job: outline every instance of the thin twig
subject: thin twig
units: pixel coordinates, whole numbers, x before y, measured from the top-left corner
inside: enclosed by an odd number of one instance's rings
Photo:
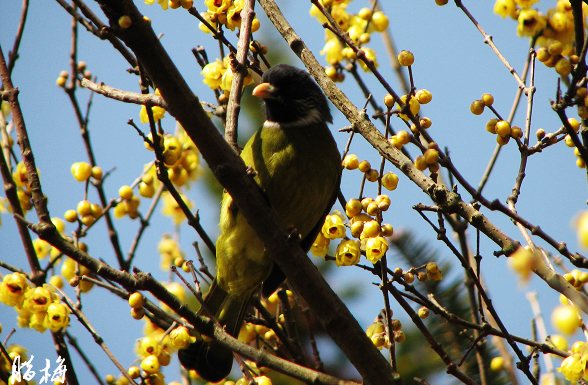
[[[12,48],[8,53],[8,73],[11,75],[20,53],[18,53],[24,30],[27,18],[29,7],[29,0],[22,0],[21,13],[19,20],[19,22],[15,36],[14,41]]]
[[[226,70],[233,72],[233,76],[226,113],[225,138],[229,144],[235,151],[239,152],[237,141],[238,133],[237,129],[238,125],[238,119],[241,106],[240,104],[245,77],[248,74],[247,59],[251,37],[251,26],[255,15],[254,8],[255,0],[245,0],[241,14],[241,22],[240,31],[235,61],[231,60],[231,68]]]

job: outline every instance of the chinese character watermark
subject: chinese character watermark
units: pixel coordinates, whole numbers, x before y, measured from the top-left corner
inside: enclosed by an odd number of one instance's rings
[[[33,369],[34,354],[29,359],[21,363],[21,358],[18,354],[14,359],[12,365],[11,378],[10,385],[12,385],[23,380],[30,381],[34,379],[36,373]],[[45,359],[45,367],[39,371],[42,375],[38,384],[42,384],[56,381],[61,383],[65,383],[65,374],[67,370],[64,360],[60,355],[55,361],[57,365],[51,372],[51,363],[49,359]]]

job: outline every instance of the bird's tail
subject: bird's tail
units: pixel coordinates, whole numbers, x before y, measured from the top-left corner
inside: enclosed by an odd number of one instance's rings
[[[204,379],[211,382],[217,382],[226,377],[231,371],[233,360],[233,355],[230,350],[222,346],[216,340],[206,341],[200,339],[178,352],[178,356],[181,363],[186,369],[193,369]],[[226,328],[227,333],[235,337],[238,336],[251,296],[237,296],[229,294],[217,284],[215,279],[205,298],[203,306],[199,313],[205,315],[214,317],[222,325]]]

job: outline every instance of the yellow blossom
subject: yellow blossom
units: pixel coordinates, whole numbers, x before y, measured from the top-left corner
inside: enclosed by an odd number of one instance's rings
[[[346,10],[347,6],[347,2],[342,2],[333,5],[331,9],[331,15],[336,22],[342,30],[348,30],[350,22],[350,18],[351,18],[349,14]]]
[[[29,289],[29,285],[24,274],[18,272],[5,275],[0,285],[0,302],[10,306],[20,307],[22,305],[26,291]]]
[[[338,38],[335,37],[328,40],[325,44],[323,48],[320,52],[321,55],[325,55],[325,59],[329,64],[334,65],[338,63],[343,60],[343,47],[341,43]]]
[[[164,108],[157,106],[152,106],[151,109],[153,116],[154,121],[156,122],[160,120],[164,117],[165,113],[166,112]],[[141,105],[140,115],[140,119],[141,123],[146,124],[144,123],[149,123],[149,120],[147,110],[147,108],[144,104],[142,107]]]
[[[47,316],[45,319],[45,326],[54,332],[65,329],[69,323],[69,317],[70,309],[64,304],[59,302],[50,304],[47,310]]]
[[[535,253],[528,247],[519,247],[516,251],[509,256],[508,261],[511,268],[519,275],[521,279],[524,283],[528,281],[535,267],[537,262]]]
[[[337,266],[349,266],[357,264],[359,262],[361,254],[360,251],[360,243],[356,240],[343,240],[338,246],[336,250],[336,262]]]
[[[325,257],[328,251],[330,240],[323,235],[320,231],[312,245],[310,250],[312,254],[318,257]]]
[[[221,79],[220,89],[228,93],[231,89],[232,83],[234,76],[233,72],[231,68],[227,68],[224,72]]]
[[[226,69],[221,60],[217,60],[208,64],[202,69],[201,74],[204,77],[203,82],[207,85],[213,90],[221,88],[222,77]]]
[[[162,195],[163,202],[162,213],[172,219],[175,225],[179,225],[183,221],[187,218],[186,217],[178,204],[172,195],[167,192]],[[180,193],[181,198],[188,208],[193,208],[194,204],[182,194]]]
[[[344,221],[342,217],[339,213],[335,213],[327,216],[324,223],[322,227],[322,232],[323,236],[329,239],[342,238],[346,233]]]
[[[519,36],[525,36],[532,37],[536,35],[543,30],[546,26],[546,17],[534,9],[522,9],[519,14],[518,21],[517,32]]]
[[[376,53],[372,48],[368,47],[362,47],[362,51],[364,52],[366,59],[373,62],[374,66],[378,68],[378,61],[377,63]],[[360,65],[364,71],[368,72],[369,70],[368,66],[362,61],[360,61]]]
[[[539,1],[537,0],[515,0],[516,3],[519,7],[524,8],[529,8],[537,2]]]
[[[162,270],[168,271],[175,260],[179,258],[183,259],[185,254],[181,251],[179,243],[168,234],[164,234],[158,244],[158,251],[160,255],[161,259],[160,265]]]
[[[577,233],[578,243],[584,248],[588,248],[588,211],[585,211],[580,214],[575,222]]]
[[[216,16],[214,13],[210,12],[202,12],[201,15],[215,31],[217,28]],[[200,24],[199,22],[199,28],[202,32],[209,33],[213,32],[205,24],[201,22]]]
[[[205,0],[205,4],[207,7],[209,12],[218,14],[222,14],[227,12],[232,3],[232,0]]]
[[[163,10],[167,10],[169,5],[168,0],[157,0],[157,2],[161,7]],[[144,3],[148,5],[151,5],[155,3],[155,0],[144,0]]]
[[[508,16],[514,16],[516,11],[516,5],[515,0],[496,0],[494,6],[494,13],[495,13],[503,18],[504,18]]]
[[[582,320],[579,312],[577,308],[573,305],[560,305],[555,308],[552,314],[551,320],[554,327],[560,332],[566,335],[571,335],[575,333],[582,324]]]
[[[587,359],[585,354],[572,354],[563,360],[558,370],[569,382],[575,383],[583,377],[586,366]]]
[[[386,252],[388,248],[388,243],[386,239],[382,236],[378,236],[373,238],[367,238],[365,243],[366,255],[367,259],[374,264],[380,260]]]
[[[244,5],[244,0],[233,0],[233,4],[229,8],[227,12],[226,21],[225,25],[228,29],[233,30],[236,28],[240,28],[241,22],[241,16],[240,14]]]

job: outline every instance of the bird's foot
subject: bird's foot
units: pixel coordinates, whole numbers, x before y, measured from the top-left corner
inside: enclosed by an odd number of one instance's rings
[[[249,166],[247,166],[246,170],[246,174],[252,177],[256,176],[257,174],[257,173],[253,167]]]

